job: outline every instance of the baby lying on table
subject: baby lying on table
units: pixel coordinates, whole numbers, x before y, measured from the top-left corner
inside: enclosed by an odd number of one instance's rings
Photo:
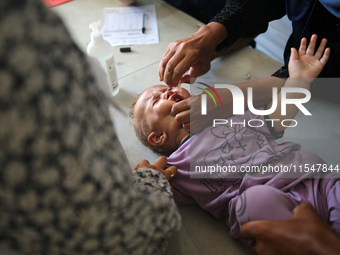
[[[247,222],[255,220],[283,220],[291,217],[293,208],[304,202],[311,203],[322,219],[334,228],[340,236],[340,176],[328,173],[324,174],[302,171],[297,167],[302,165],[317,166],[328,166],[321,158],[312,153],[300,151],[300,145],[289,142],[278,145],[275,141],[285,128],[280,121],[267,122],[265,117],[273,120],[294,119],[299,109],[294,105],[289,105],[286,116],[281,116],[280,107],[268,116],[258,116],[248,111],[243,115],[233,116],[229,118],[228,124],[208,127],[198,134],[190,136],[189,132],[185,131],[170,113],[173,105],[178,101],[190,97],[189,92],[182,88],[180,93],[177,87],[170,89],[166,86],[156,85],[144,91],[136,100],[130,112],[134,125],[136,133],[142,143],[158,153],[169,155],[168,164],[177,166],[178,170],[176,177],[171,180],[175,200],[178,205],[195,203],[219,219],[225,219],[230,229],[231,236],[239,238],[241,225]],[[289,64],[290,78],[286,80],[284,87],[296,87],[309,89],[311,81],[318,76],[328,59],[330,52],[328,48],[324,51],[327,40],[323,39],[318,49],[314,54],[316,36],[314,34],[307,49],[307,40],[303,38],[299,52],[293,48]],[[217,164],[238,170],[234,172],[222,173],[210,175],[195,171],[195,166],[209,166]],[[285,169],[289,166],[297,171],[293,173],[284,171],[274,172],[242,173],[241,169],[246,166],[270,167],[278,169]],[[256,126],[242,125],[250,120],[258,120],[270,125]],[[293,96],[298,97],[297,93]]]

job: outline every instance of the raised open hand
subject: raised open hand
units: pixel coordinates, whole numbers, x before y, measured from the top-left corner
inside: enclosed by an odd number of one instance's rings
[[[299,50],[298,52],[295,48],[291,48],[291,54],[288,66],[289,72],[291,78],[316,78],[320,73],[328,60],[330,54],[330,50],[328,47],[325,51],[326,42],[327,44],[327,39],[322,39],[319,47],[315,53],[315,48],[317,37],[317,35],[313,34],[309,44],[307,48],[307,42],[306,38],[302,38]]]

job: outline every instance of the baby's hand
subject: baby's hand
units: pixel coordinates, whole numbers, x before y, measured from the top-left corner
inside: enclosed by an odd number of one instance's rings
[[[178,171],[176,166],[171,166],[165,169],[167,162],[167,158],[164,156],[159,156],[161,157],[157,158],[153,164],[150,164],[149,161],[144,159],[145,160],[140,161],[137,165],[133,170],[134,171],[140,168],[144,167],[153,169],[161,173],[165,176],[167,180],[172,180],[170,179],[174,178]]]
[[[325,51],[326,42],[327,44],[327,39],[322,39],[319,47],[314,55],[316,41],[317,39],[317,35],[312,35],[311,39],[308,47],[306,51],[307,42],[306,38],[302,38],[299,50],[298,52],[295,48],[291,48],[291,54],[288,66],[289,72],[291,78],[315,78],[319,75],[327,61],[329,57],[330,53],[330,49],[328,47]]]

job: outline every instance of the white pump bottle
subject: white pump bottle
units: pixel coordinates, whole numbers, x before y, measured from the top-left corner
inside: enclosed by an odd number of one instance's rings
[[[87,47],[87,54],[91,57],[97,59],[107,75],[108,80],[111,93],[112,96],[115,96],[119,92],[118,81],[116,71],[113,54],[111,45],[105,40],[103,38],[102,34],[99,29],[100,22],[92,22],[89,27],[92,31],[91,36],[91,40]]]

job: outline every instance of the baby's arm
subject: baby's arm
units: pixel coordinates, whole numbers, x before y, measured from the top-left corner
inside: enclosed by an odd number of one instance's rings
[[[306,38],[302,38],[300,47],[298,52],[295,48],[291,48],[291,54],[288,66],[290,77],[286,81],[283,88],[287,88],[291,87],[298,88],[310,89],[310,83],[319,75],[327,61],[329,57],[330,53],[330,49],[328,47],[325,51],[325,47],[327,42],[326,38],[322,40],[319,47],[314,54],[317,37],[318,36],[314,35],[311,38],[308,48]],[[281,121],[273,121],[274,129],[278,132],[282,131],[286,128],[280,124],[283,119],[294,119],[299,110],[299,108],[294,104],[286,104],[286,115],[281,115],[281,97],[282,89],[278,95],[278,104],[276,109],[273,113],[269,115],[269,118],[274,120],[275,119]],[[296,92],[294,93],[289,93],[289,99],[300,99],[304,94]],[[272,103],[268,104],[268,109],[270,108]],[[287,122],[285,122],[286,127],[287,126]]]

